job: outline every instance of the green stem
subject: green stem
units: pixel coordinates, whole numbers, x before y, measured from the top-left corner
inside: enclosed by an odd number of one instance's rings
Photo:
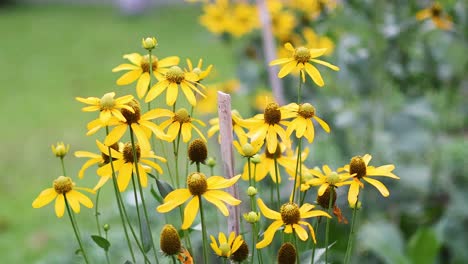
[[[67,176],[64,163],[64,158],[62,157],[59,159],[61,160],[61,164],[62,168],[63,176]]]
[[[141,241],[143,237],[142,230],[142,224],[140,215],[139,204],[139,198],[138,200],[137,190],[135,182],[135,178],[133,172],[132,173],[132,177],[131,175],[133,189],[134,197],[136,206],[138,222],[139,226],[140,236]]]
[[[151,242],[154,255],[157,264],[159,262],[155,245],[152,234],[151,227],[147,211],[147,209],[143,193],[140,176],[138,162],[139,157],[137,155],[136,145],[135,142],[133,130],[130,125],[130,135],[133,153],[135,170],[136,171],[138,187],[141,200],[143,207],[143,212],[145,217],[146,223],[145,223],[148,229],[149,235],[151,239]],[[137,206],[138,208],[138,203]]]
[[[300,253],[298,245],[297,236],[296,234],[293,234],[294,245],[296,249],[296,263],[299,264],[300,264],[300,256],[299,252]],[[326,261],[325,263],[327,263]]]
[[[296,161],[296,167],[294,181],[292,196],[292,200],[290,201],[294,202],[295,198],[296,189],[298,176],[299,176],[299,189],[302,182],[302,160],[301,162],[302,154],[301,156],[302,148],[302,138],[300,138],[298,144],[298,151]]]
[[[106,260],[107,264],[110,264],[110,260],[109,255],[107,250],[105,250],[105,252]],[[105,232],[105,239],[108,240],[108,234],[106,229]]]
[[[197,173],[198,172],[200,172],[200,162],[196,162]]]
[[[179,146],[181,134],[181,129],[180,127],[177,138],[177,144],[174,140],[173,142],[173,146],[175,161],[176,182],[177,189],[178,188],[180,188],[179,172],[178,163],[178,156]]]
[[[122,225],[126,239],[127,243],[132,259],[134,263],[136,262],[134,254],[129,237],[127,227],[125,223],[125,219],[124,218],[122,205],[120,197],[120,193],[118,189],[116,176],[115,171],[115,169],[113,165],[113,161],[111,149],[112,148],[108,147],[108,154],[112,172],[112,179],[116,200],[118,205],[119,213],[121,220]],[[106,134],[108,135],[109,133],[108,126],[106,126]]]
[[[203,254],[204,262],[205,264],[208,262],[207,257],[208,259],[207,248],[207,238],[206,227],[204,219],[204,213],[202,201],[202,197],[200,196],[198,196],[199,200],[199,204],[201,217],[202,233],[203,247]]]
[[[100,214],[98,210],[99,208],[99,201],[100,193],[101,189],[98,189],[97,191],[95,205],[95,218],[97,226],[97,228],[99,236],[102,236],[101,227],[99,220],[99,216]]]
[[[325,239],[325,263],[328,263],[328,251],[329,245],[328,247],[329,237],[329,232],[330,218],[327,217]],[[331,216],[332,212],[333,196],[333,186],[329,186],[329,199],[328,212]]]
[[[65,202],[68,214],[74,231],[76,239],[77,239],[81,252],[84,258],[86,263],[88,264],[89,262],[88,258],[85,251],[78,231],[77,224],[74,220],[72,216],[72,213],[69,206],[66,196],[66,194],[64,194]]]
[[[312,251],[311,260],[310,264],[313,264],[314,262],[316,247],[316,243],[314,242],[312,236],[311,239],[313,246]],[[315,224],[314,225],[314,230],[316,236],[318,232],[318,228],[319,224],[321,218],[319,216],[316,220]]]
[[[279,175],[277,159],[275,156],[274,160],[275,172],[276,186],[277,202],[277,208],[279,208],[281,204],[280,203],[280,199],[279,182]]]
[[[171,256],[173,264],[176,264],[177,262],[175,255],[173,255]]]
[[[355,232],[355,226],[357,211],[357,205],[358,201],[357,199],[353,210],[353,211],[350,234],[349,237],[347,247],[345,256],[344,263],[347,264],[350,262],[351,257],[351,253],[354,240]]]
[[[252,185],[252,181],[251,166],[251,157],[249,157],[247,158],[248,162],[248,172],[249,182],[249,186],[254,186]]]
[[[211,175],[209,176],[213,176],[214,174],[214,167],[212,166],[210,166],[210,173]]]
[[[301,79],[302,77],[302,72],[300,77],[299,75],[299,83],[298,92],[298,96],[297,103],[300,104],[301,104],[301,99],[302,89],[302,85],[303,83]]]
[[[192,247],[191,242],[188,231],[185,229],[184,231],[183,229],[184,235],[184,239],[188,250],[191,255],[193,255]],[[183,213],[182,208],[183,207],[179,206],[179,210],[180,216],[181,221],[183,221]]]

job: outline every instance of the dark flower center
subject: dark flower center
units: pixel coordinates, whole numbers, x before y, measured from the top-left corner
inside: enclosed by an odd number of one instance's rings
[[[300,211],[298,205],[294,203],[290,202],[289,203],[283,204],[280,209],[281,219],[282,217],[283,222],[287,225],[297,224],[299,222],[300,218]]]
[[[187,183],[188,188],[192,195],[197,195],[199,196],[203,194],[207,191],[208,184],[206,178],[204,174],[199,172],[195,172],[188,176]]]
[[[135,163],[132,145],[130,142],[128,142],[124,145],[123,152],[123,159],[124,159],[126,163]],[[138,144],[135,145],[135,146],[137,161],[135,162],[138,162],[140,158],[141,152],[141,150]]]
[[[299,115],[306,119],[312,118],[315,114],[315,107],[308,103],[305,103],[299,106],[298,115]]]
[[[144,72],[149,72],[149,55],[144,55],[141,63],[141,67],[143,71]],[[158,68],[158,59],[156,56],[152,55],[151,57],[152,65],[152,72],[155,72]]]
[[[353,177],[357,177],[359,179],[367,175],[366,169],[367,167],[363,159],[359,156],[356,156],[352,158],[350,162],[350,174],[357,174]]]
[[[281,112],[277,103],[269,103],[265,109],[264,112],[264,118],[265,122],[271,125],[277,124],[280,122],[281,118]]]
[[[128,125],[130,125],[133,123],[138,123],[140,119],[141,115],[141,109],[139,103],[134,99],[128,103],[126,104],[129,106],[134,110],[134,113],[124,108],[120,109],[122,114],[125,118]]]

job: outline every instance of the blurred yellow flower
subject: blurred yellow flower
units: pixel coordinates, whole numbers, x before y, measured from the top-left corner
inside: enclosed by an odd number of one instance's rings
[[[66,202],[67,202],[75,213],[80,213],[80,203],[89,208],[93,208],[93,203],[88,197],[81,193],[75,190],[81,190],[89,192],[94,194],[94,191],[90,189],[86,188],[75,187],[75,183],[69,177],[63,176],[59,176],[53,183],[53,188],[48,188],[42,191],[37,198],[33,201],[32,206],[34,208],[40,208],[50,203],[55,199],[55,212],[57,217],[61,218],[64,214]]]
[[[283,40],[287,39],[291,34],[294,30],[297,23],[295,16],[293,12],[284,8],[282,1],[276,0],[271,0],[267,2],[268,9],[270,13],[271,19],[272,32],[278,39]]]
[[[310,173],[316,177],[311,179],[305,184],[316,186],[320,186],[318,190],[318,196],[322,196],[326,190],[330,186],[337,187],[352,183],[348,180],[353,176],[348,173],[343,173],[339,174],[334,171],[332,171],[328,165],[323,165],[321,171],[319,168],[315,169],[309,169]]]
[[[242,118],[238,111],[236,110],[232,110],[231,113],[233,130],[236,135],[238,139],[246,139],[247,137],[246,133],[240,124],[241,121],[242,123]],[[210,118],[209,123],[211,126],[208,131],[208,137],[211,137],[220,130],[219,119],[218,117],[212,119],[211,120]]]
[[[153,168],[160,174],[163,174],[162,168],[156,163],[149,159],[156,159],[162,162],[166,162],[165,158],[155,155],[154,152],[149,149],[142,148],[137,144],[135,145],[136,155],[136,159],[135,161],[132,145],[131,142],[125,143],[121,152],[110,147],[110,154],[108,148],[101,144],[98,144],[100,151],[109,157],[111,154],[114,161],[110,162],[101,167],[97,170],[97,174],[102,177],[109,177],[112,173],[112,166],[115,172],[119,172],[117,179],[119,190],[121,192],[125,191],[130,181],[133,174],[136,176],[136,167],[138,167],[139,177],[142,187],[146,187],[148,182],[147,175],[147,168],[145,168],[143,164]]]
[[[185,108],[181,108],[175,112],[173,112],[167,109],[154,109],[155,113],[155,118],[164,117],[171,117],[165,121],[160,124],[160,128],[163,130],[167,128],[167,136],[166,141],[170,142],[174,141],[181,134],[183,142],[187,142],[191,139],[192,135],[192,129],[196,131],[199,136],[206,142],[206,139],[202,132],[195,126],[195,122],[202,126],[206,126],[203,122],[197,119],[191,117],[188,112]]]
[[[257,91],[256,92],[252,105],[256,111],[264,111],[268,104],[275,101],[272,93],[271,90],[267,90],[261,89]]]
[[[450,16],[446,14],[443,13],[443,10],[441,5],[437,2],[435,2],[428,8],[421,10],[416,13],[416,19],[419,20],[424,20],[430,18],[434,24],[437,28],[445,30],[449,30],[452,28],[453,24]]]
[[[242,236],[240,235],[236,236],[234,231],[229,234],[229,239],[228,237],[227,239],[225,234],[221,232],[220,231],[218,236],[219,246],[215,238],[211,235],[210,236],[211,241],[210,245],[213,250],[216,254],[217,255],[221,257],[228,258],[235,252],[239,249],[243,242]]]
[[[137,95],[140,99],[144,97],[148,89],[150,81],[150,63],[153,75],[157,78],[161,78],[167,71],[167,67],[173,66],[178,64],[180,59],[176,56],[169,57],[159,60],[157,56],[153,55],[151,57],[151,64],[149,61],[149,55],[145,55],[143,56],[137,53],[131,53],[123,56],[124,59],[128,59],[132,64],[121,64],[113,69],[112,68],[112,72],[117,72],[127,70],[128,72],[121,76],[117,81],[117,85],[127,85],[134,82],[134,81],[138,80],[136,88]]]
[[[216,206],[224,216],[229,216],[229,211],[224,203],[231,205],[237,205],[242,202],[226,192],[218,189],[228,188],[236,183],[240,176],[240,175],[234,177],[230,179],[226,179],[220,176],[212,176],[207,179],[203,173],[196,172],[187,177],[187,188],[176,189],[168,194],[164,199],[164,203],[156,208],[159,213],[166,213],[170,211],[189,200],[184,210],[184,216],[183,223],[181,228],[185,230],[191,226],[198,212],[202,196],[209,202]]]
[[[333,53],[335,45],[333,41],[329,38],[325,36],[320,36],[316,34],[312,28],[304,28],[303,30],[303,34],[302,34],[305,40],[305,42],[304,46],[305,46],[312,49],[326,49],[325,53],[322,55],[329,55]]]
[[[193,72],[184,72],[179,66],[173,66],[167,70],[164,76],[158,78],[158,83],[151,87],[145,99],[145,102],[149,102],[153,100],[159,96],[163,92],[167,89],[166,96],[166,103],[169,107],[175,104],[177,100],[179,87],[182,91],[190,104],[195,107],[196,101],[195,95],[193,91],[204,97],[206,96],[196,87],[197,85],[204,89],[206,88],[202,84],[198,83],[199,79],[199,76]]]
[[[301,70],[302,81],[305,82],[305,75],[304,70],[310,76],[315,83],[321,87],[324,85],[324,82],[319,71],[309,62],[314,62],[328,67],[333,70],[338,71],[339,69],[338,67],[322,60],[314,59],[323,55],[326,51],[326,49],[310,49],[303,46],[297,47],[299,48],[294,48],[290,43],[286,43],[284,47],[289,51],[291,55],[287,58],[283,58],[275,60],[270,62],[270,66],[284,64],[278,74],[278,78],[282,78],[290,73],[295,69]]]
[[[296,137],[299,138],[305,137],[311,144],[313,142],[315,133],[312,119],[315,119],[326,132],[329,133],[330,129],[327,123],[320,118],[315,114],[315,107],[308,103],[306,103],[299,105],[296,103],[292,103],[282,107],[285,109],[295,115],[293,121],[282,121],[281,123],[287,127],[286,133],[289,137],[295,130]]]
[[[385,197],[389,197],[389,192],[385,185],[379,181],[370,177],[387,177],[395,179],[400,179],[399,177],[392,173],[395,167],[393,164],[390,164],[377,167],[371,166],[368,165],[373,156],[366,154],[362,157],[360,156],[356,156],[351,159],[350,164],[346,165],[338,170],[339,172],[344,171],[350,174],[354,175],[348,193],[348,200],[349,204],[355,204],[357,200],[359,194],[360,188],[364,188],[363,180],[369,183],[378,189],[381,194]]]
[[[315,206],[305,202],[301,207],[294,203],[290,202],[282,205],[279,212],[274,211],[267,207],[261,199],[257,199],[257,203],[261,212],[265,217],[275,221],[265,230],[263,240],[256,244],[256,248],[263,248],[269,245],[272,241],[277,230],[284,226],[284,232],[289,234],[294,231],[299,238],[303,241],[307,240],[308,234],[306,230],[302,226],[308,227],[314,243],[316,243],[315,234],[312,226],[307,222],[302,219],[314,217],[323,216],[331,218],[329,214],[320,210],[312,210]]]
[[[101,98],[94,97],[90,97],[84,98],[78,97],[74,98],[78,101],[90,105],[81,109],[85,112],[101,111],[99,118],[103,124],[107,124],[112,116],[116,117],[118,120],[125,122],[126,120],[122,114],[120,110],[123,109],[133,112],[133,109],[127,104],[133,100],[133,95],[128,95],[124,96],[114,99],[116,93],[113,92],[104,94]]]
[[[201,81],[205,79],[210,73],[212,69],[213,65],[211,64],[204,70],[202,70],[203,60],[201,59],[200,58],[196,67],[193,67],[193,65],[190,59],[188,59],[186,60],[188,68],[189,69],[183,69],[187,72],[191,72],[195,73],[198,77],[198,81]]]

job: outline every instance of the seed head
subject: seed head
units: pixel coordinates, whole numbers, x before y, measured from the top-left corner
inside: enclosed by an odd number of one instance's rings
[[[141,109],[138,101],[134,99],[128,103],[126,104],[131,107],[134,111],[133,113],[130,111],[124,108],[120,109],[122,114],[125,118],[128,125],[130,125],[133,123],[138,123],[140,119],[141,115]]]
[[[271,125],[277,124],[280,122],[281,118],[281,112],[277,103],[269,103],[265,109],[264,112],[264,118],[265,122]]]
[[[65,194],[73,189],[74,184],[70,177],[63,176],[59,176],[53,183],[53,186],[55,190],[58,194]]]
[[[188,112],[185,108],[180,108],[182,109],[177,110],[174,115],[173,120],[180,123],[189,123],[191,120],[191,118]]]
[[[289,203],[283,204],[280,209],[281,218],[286,225],[291,224],[296,224],[299,222],[300,218],[300,211],[298,205],[294,203],[290,202]]]
[[[332,192],[331,192],[330,191],[330,187],[325,190],[325,192],[321,195],[323,196],[317,196],[317,203],[322,207],[326,209],[330,208],[329,207],[330,198],[333,198],[332,199],[332,205],[331,203],[332,208],[334,207],[337,197],[336,189],[332,188]],[[331,197],[330,196],[331,193],[332,193],[333,196]]]
[[[126,163],[135,163],[133,149],[132,145],[130,142],[126,142],[123,149],[123,159],[124,159]],[[135,147],[137,160],[135,161],[137,162],[139,161],[141,153],[141,150],[138,144],[136,142]]]
[[[303,47],[298,47],[297,49],[296,47],[294,54],[294,58],[297,62],[301,63],[305,63],[309,61],[311,57],[309,48]]]
[[[173,66],[167,71],[166,76],[166,78],[169,82],[178,84],[182,82],[185,78],[185,75],[181,68],[177,66]]]
[[[163,228],[160,235],[160,247],[163,252],[168,255],[174,255],[178,254],[181,250],[181,245],[180,238],[177,231],[174,227],[173,225],[167,224],[163,227]]]
[[[364,160],[360,156],[356,156],[352,158],[349,165],[350,167],[350,174],[355,174],[357,175],[353,177],[357,177],[359,179],[367,175],[366,168],[367,168]]]
[[[281,149],[280,145],[278,144],[274,153],[270,153],[268,150],[268,148],[265,149],[265,156],[270,159],[278,159],[282,156]]]
[[[302,116],[303,118],[308,119],[312,118],[315,114],[315,107],[308,103],[305,103],[299,106],[298,115]]]
[[[208,186],[207,182],[206,177],[203,173],[197,172],[193,172],[195,173],[190,174],[188,178],[187,179],[187,184],[188,188],[192,195],[196,195],[200,196],[206,192]]]
[[[201,139],[195,139],[195,140],[191,142],[188,148],[188,154],[189,158],[192,163],[204,163],[207,158],[207,154],[208,154],[206,143]]]
[[[242,243],[240,247],[234,252],[232,253],[230,257],[232,261],[240,263],[247,259],[249,252],[248,246],[245,241],[242,241]]]
[[[278,264],[292,264],[296,263],[296,255],[297,253],[295,248],[292,243],[286,242],[280,248],[278,252]]]

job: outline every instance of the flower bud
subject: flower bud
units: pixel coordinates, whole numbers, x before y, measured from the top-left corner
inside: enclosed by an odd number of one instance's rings
[[[69,144],[67,145],[64,144],[64,142],[57,142],[57,143],[54,147],[54,145],[51,146],[53,154],[57,157],[61,158],[65,157],[69,150],[70,146]]]
[[[249,186],[247,190],[248,197],[249,196],[255,196],[258,192],[256,188],[252,186]]]
[[[247,143],[242,146],[242,150],[243,154],[247,157],[251,157],[256,154],[255,150],[251,144]]]
[[[251,212],[243,214],[244,219],[248,222],[252,224],[258,222],[260,219],[260,213],[259,213],[252,211]]]
[[[106,232],[110,230],[110,225],[108,224],[104,224],[103,229],[105,230],[103,231],[107,231]]]
[[[280,248],[278,252],[278,257],[277,255],[278,260],[278,264],[292,264],[296,263],[296,255],[297,253],[295,248],[292,243],[286,242]]]
[[[361,201],[359,201],[355,204],[351,204],[350,202],[349,206],[351,209],[355,209],[355,206],[357,210],[361,209],[362,205]]]
[[[259,164],[261,162],[260,155],[256,154],[252,156],[251,161],[253,164]]]
[[[212,157],[208,157],[207,162],[206,160],[206,165],[210,166],[208,167],[212,167],[216,166],[216,160]]]
[[[157,45],[158,44],[156,39],[157,38],[153,37],[142,38],[142,47],[145,49],[150,50],[154,49]]]

